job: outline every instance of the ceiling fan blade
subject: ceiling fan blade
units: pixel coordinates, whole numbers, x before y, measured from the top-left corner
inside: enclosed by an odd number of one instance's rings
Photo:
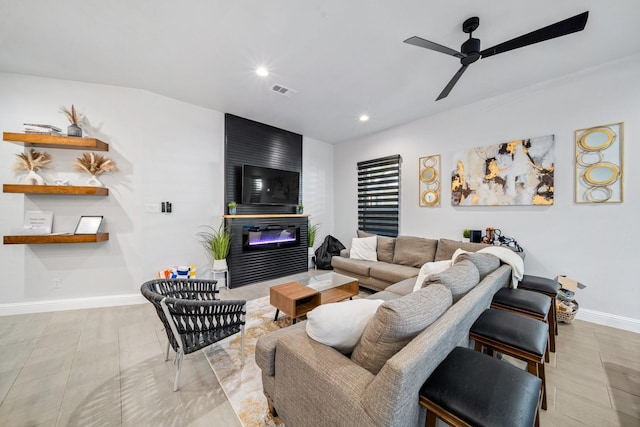
[[[583,30],[587,21],[589,12],[587,11],[580,14],[558,22],[521,36],[499,44],[484,50],[480,52],[482,58],[505,52],[555,38]]]
[[[436,100],[437,101],[444,98],[448,96],[448,95],[455,85],[459,79],[466,70],[468,67],[468,65],[463,65],[457,72],[449,82],[440,94]]]
[[[455,50],[427,40],[416,36],[414,36],[404,40],[404,44],[405,43],[413,45],[446,54],[459,58],[463,58],[466,56],[460,52]]]

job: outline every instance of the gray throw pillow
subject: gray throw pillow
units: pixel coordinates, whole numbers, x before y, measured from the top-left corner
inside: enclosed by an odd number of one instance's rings
[[[454,304],[460,299],[469,291],[479,283],[479,273],[477,268],[470,260],[464,260],[455,264],[445,271],[427,276],[423,284],[424,287],[435,284],[442,284],[450,290],[453,297]]]
[[[452,304],[451,292],[445,287],[441,285],[433,285],[402,297],[388,301],[379,306],[374,316],[368,323],[350,358],[356,363],[373,373],[377,374],[387,361],[415,337],[443,314]]]
[[[490,245],[479,243],[474,243],[450,240],[451,239],[440,239],[438,243],[437,250],[435,257],[435,261],[439,261],[444,260],[451,259],[456,249],[462,249],[469,252],[475,252],[486,247],[490,246]]]
[[[464,253],[455,258],[454,264],[466,260],[471,261],[475,265],[478,270],[479,274],[479,280],[482,281],[485,277],[496,269],[500,266],[500,259],[492,254],[484,253]]]
[[[434,261],[434,258],[438,244],[438,240],[409,236],[400,236],[396,238],[393,260],[393,263],[417,268],[421,268],[425,263]]]

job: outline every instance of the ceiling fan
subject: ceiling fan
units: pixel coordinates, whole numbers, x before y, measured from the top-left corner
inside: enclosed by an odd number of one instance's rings
[[[461,45],[460,51],[455,50],[416,36],[408,38],[403,42],[453,56],[460,59],[462,65],[440,94],[436,101],[447,97],[468,66],[479,59],[488,57],[505,52],[562,36],[583,30],[586,24],[589,11],[585,12],[499,44],[484,50],[480,51],[480,40],[472,37],[472,33],[479,27],[479,17],[472,17],[464,21],[462,31],[469,34],[469,39]]]

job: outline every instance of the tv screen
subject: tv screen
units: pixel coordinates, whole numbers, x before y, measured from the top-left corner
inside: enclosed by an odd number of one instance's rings
[[[242,204],[267,204],[298,205],[299,183],[299,173],[297,172],[247,165],[243,165],[242,174]]]

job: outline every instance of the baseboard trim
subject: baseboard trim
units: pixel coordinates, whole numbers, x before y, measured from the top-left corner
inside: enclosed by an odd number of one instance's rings
[[[34,301],[19,303],[0,304],[0,316],[36,313],[58,311],[82,309],[129,305],[146,303],[146,299],[140,294],[125,294],[119,295],[65,299],[50,300],[46,301]]]
[[[633,332],[640,333],[640,320],[616,315],[592,310],[579,308],[576,319],[582,320],[606,326],[608,326]]]

